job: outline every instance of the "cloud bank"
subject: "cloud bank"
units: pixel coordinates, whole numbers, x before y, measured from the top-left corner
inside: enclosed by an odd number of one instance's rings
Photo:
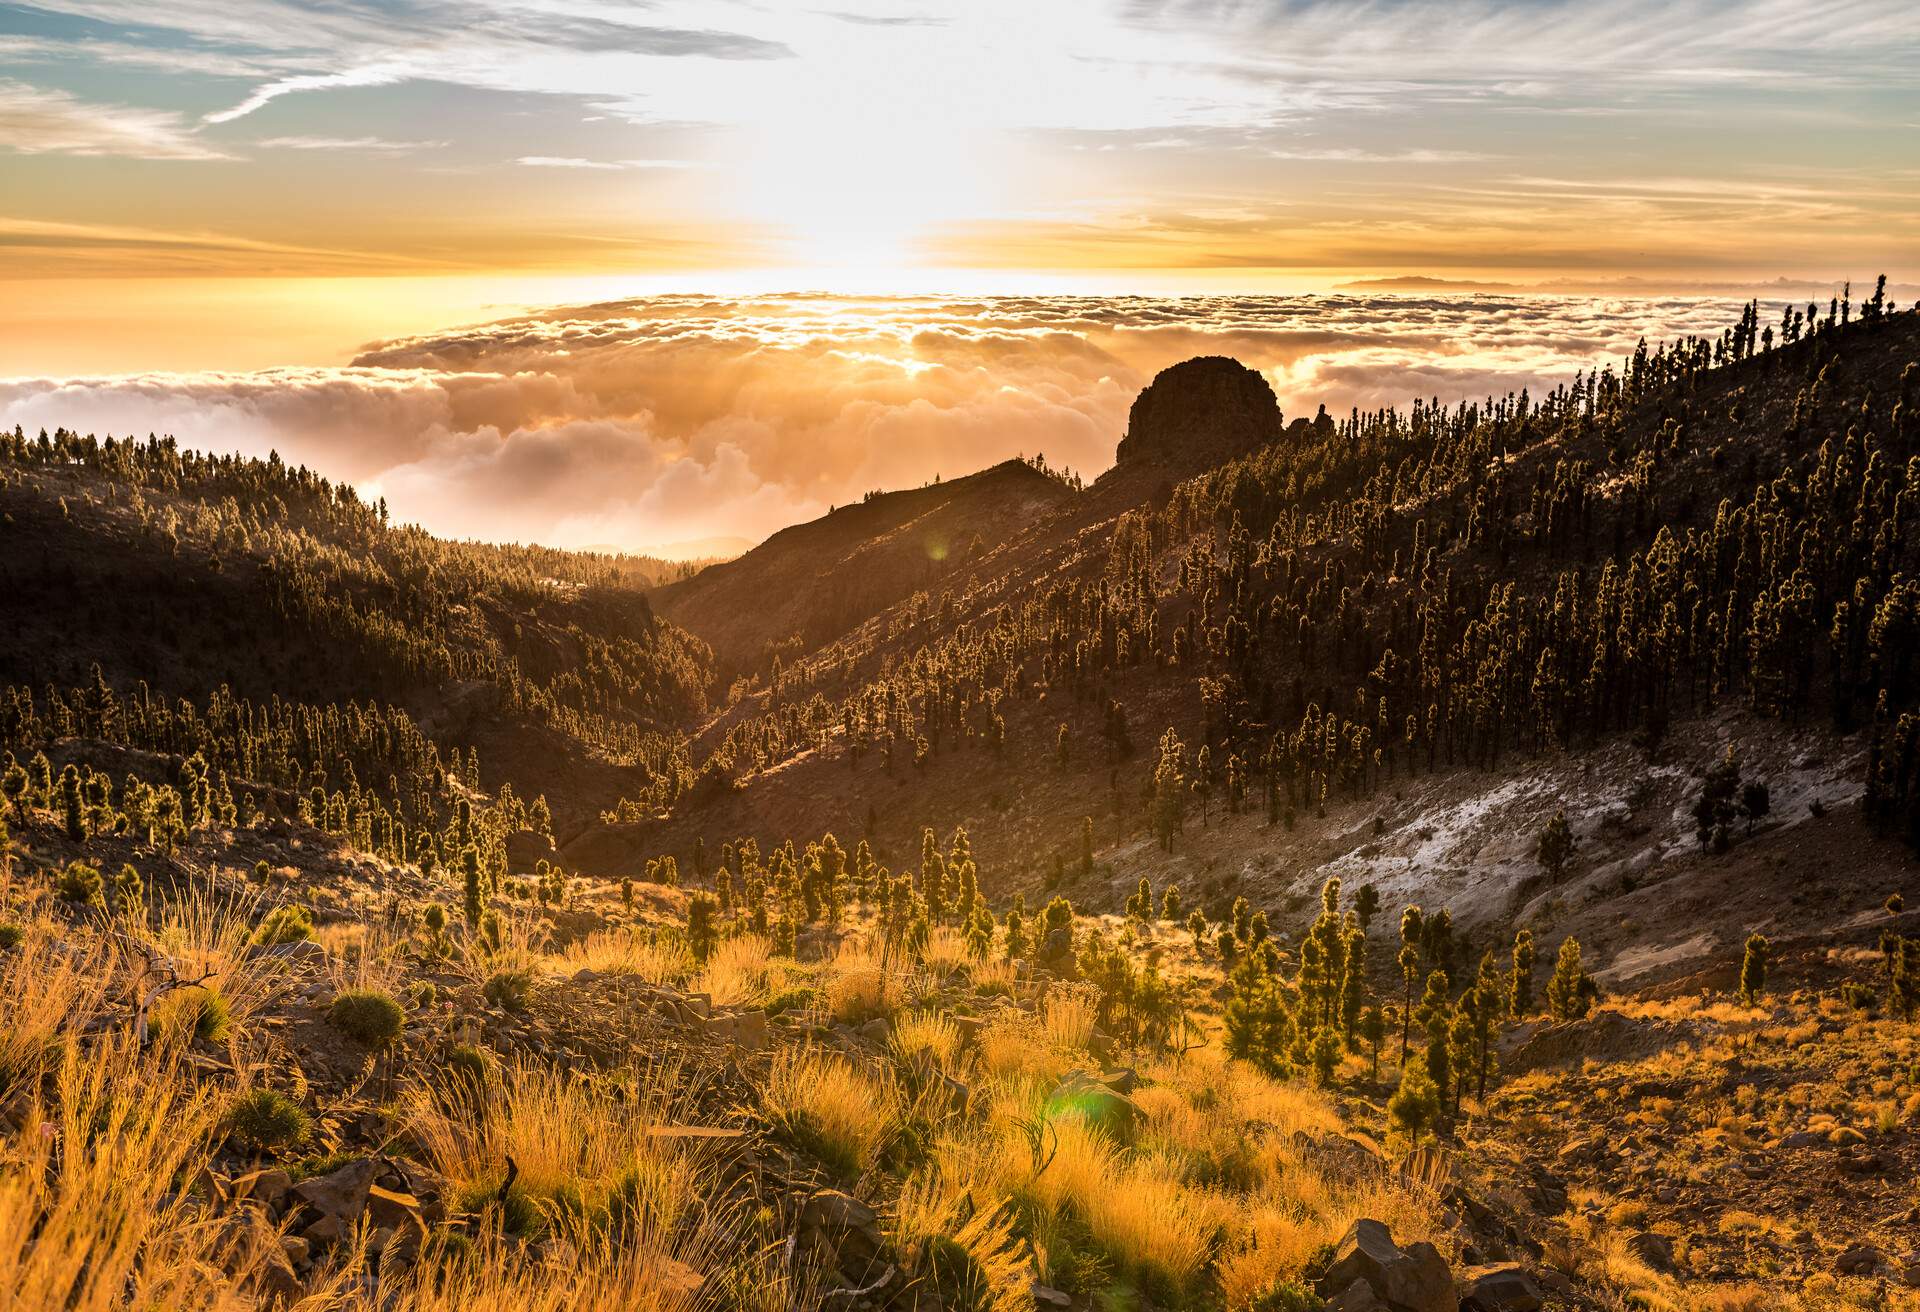
[[[883,298],[670,296],[547,311],[450,332],[379,343],[346,367],[0,380],[0,423],[120,434],[169,432],[196,449],[280,455],[387,498],[397,516],[450,536],[634,548],[710,536],[760,537],[876,488],[911,486],[1036,451],[1091,478],[1109,466],[1134,396],[1158,370],[1196,354],[1230,354],[1266,374],[1288,415],[1408,404],[1416,396],[1448,403],[1523,388],[1539,391],[1650,342],[1687,333],[1716,334],[1738,315],[1736,303],[1702,299],[1378,294],[1333,296]]]

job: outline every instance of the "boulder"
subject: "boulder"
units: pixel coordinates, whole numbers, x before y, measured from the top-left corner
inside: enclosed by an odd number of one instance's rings
[[[557,852],[552,838],[531,829],[523,829],[507,835],[503,843],[509,874],[526,875],[533,873],[541,860],[552,862]]]
[[[1087,1071],[1077,1069],[1066,1073],[1048,1097],[1048,1108],[1052,1112],[1064,1111],[1077,1113],[1087,1122],[1107,1131],[1123,1141],[1131,1138],[1139,1117],[1139,1110],[1133,1099],[1102,1077]]]
[[[1370,1285],[1364,1280],[1355,1279],[1343,1290],[1326,1301],[1326,1312],[1388,1312],[1388,1306],[1381,1301]]]
[[[884,1236],[876,1212],[858,1199],[840,1190],[821,1189],[808,1196],[800,1209],[799,1228],[802,1236],[813,1246],[833,1255],[842,1270],[851,1275],[858,1275],[878,1259],[884,1245]]]
[[[1390,1312],[1457,1312],[1458,1302],[1447,1263],[1430,1243],[1416,1242],[1403,1248],[1394,1242],[1387,1226],[1378,1220],[1365,1218],[1354,1221],[1336,1247],[1335,1261],[1316,1286],[1323,1297],[1343,1295],[1356,1280],[1365,1283]]]
[[[1869,1276],[1879,1271],[1884,1264],[1884,1258],[1879,1249],[1870,1244],[1857,1244],[1841,1252],[1834,1260],[1833,1270],[1840,1275]]]
[[[1460,1312],[1537,1312],[1545,1303],[1544,1291],[1527,1270],[1515,1264],[1503,1264],[1468,1269],[1460,1274],[1464,1292]]]
[[[338,1240],[366,1209],[377,1168],[373,1158],[361,1158],[347,1164],[326,1175],[308,1178],[293,1186],[290,1191],[291,1198],[316,1214],[319,1221],[330,1221],[336,1224],[320,1226],[317,1234],[313,1223],[301,1232],[309,1238],[325,1242]]]
[[[235,1178],[229,1184],[230,1195],[233,1202],[247,1202],[270,1209],[278,1209],[292,1188],[291,1178],[287,1171],[275,1167],[253,1171]]]

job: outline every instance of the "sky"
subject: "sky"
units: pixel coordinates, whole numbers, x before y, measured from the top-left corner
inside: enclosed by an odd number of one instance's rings
[[[288,435],[262,421],[241,433],[230,402],[193,414],[175,400],[280,379],[299,398],[307,376],[366,384],[356,359],[437,375],[405,354],[461,325],[512,323],[570,306],[684,294],[708,298],[702,333],[798,369],[819,363],[768,343],[764,293],[810,291],[843,297],[814,327],[820,342],[887,341],[896,370],[925,370],[895,312],[855,325],[847,297],[924,295],[937,326],[952,296],[1179,296],[1197,332],[1217,328],[1217,296],[1326,292],[1357,281],[1414,277],[1543,297],[1542,331],[1563,329],[1560,297],[1822,291],[1846,277],[1920,282],[1920,11],[1907,0],[1466,0],[904,0],[739,0],[49,0],[0,6],[0,356],[15,407],[44,413],[47,396],[100,399],[103,415],[64,414],[76,426],[194,424],[254,445]],[[589,417],[652,426],[662,466],[722,449],[658,421],[712,386],[656,373],[645,396],[625,385],[596,413],[513,414],[530,434]],[[848,488],[784,482],[761,454],[752,485],[779,485],[790,513]],[[1114,389],[1136,384],[1144,359],[1106,344]],[[660,346],[643,326],[619,357],[638,370]],[[1433,347],[1442,369],[1475,370],[1456,339]],[[420,498],[423,518],[457,522],[447,494]],[[912,477],[955,459],[931,437]],[[763,388],[729,422],[766,422]],[[575,375],[565,357],[535,362],[552,377]],[[124,400],[154,395],[144,421]],[[627,314],[646,326],[679,310]],[[784,378],[793,395],[828,386]],[[384,433],[398,451],[422,436]]]

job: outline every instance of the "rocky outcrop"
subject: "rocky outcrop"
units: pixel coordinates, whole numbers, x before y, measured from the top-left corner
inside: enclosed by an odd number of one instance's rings
[[[1369,1295],[1385,1312],[1455,1312],[1459,1305],[1447,1263],[1430,1243],[1416,1242],[1403,1247],[1395,1243],[1387,1226],[1376,1219],[1355,1220],[1338,1245],[1334,1262],[1317,1285],[1320,1294],[1344,1308],[1366,1309]]]
[[[1130,412],[1128,430],[1116,449],[1118,465],[1155,463],[1174,473],[1196,472],[1242,455],[1276,439],[1281,434],[1282,416],[1272,388],[1258,372],[1224,356],[1196,357],[1163,370],[1136,399]]]

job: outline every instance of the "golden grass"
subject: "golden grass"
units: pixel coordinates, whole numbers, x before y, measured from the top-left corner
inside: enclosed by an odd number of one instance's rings
[[[962,1039],[958,1026],[945,1013],[921,1012],[896,1017],[890,1036],[890,1047],[896,1061],[908,1066],[929,1059],[935,1069],[950,1075],[959,1074]]]
[[[755,935],[743,935],[723,940],[715,946],[707,961],[690,984],[692,991],[708,993],[712,1003],[723,1006],[754,1005],[765,1001],[771,990],[771,945],[765,938]]]
[[[1097,999],[1093,991],[1085,987],[1070,985],[1056,985],[1048,991],[1042,1003],[1040,1012],[1041,1026],[1050,1041],[1062,1049],[1085,1049],[1092,1036],[1097,1016]]]
[[[637,977],[655,985],[676,986],[684,982],[693,972],[693,963],[683,944],[676,941],[664,942],[628,928],[594,932],[569,944],[557,955],[546,959],[543,964],[551,972],[572,974],[584,969],[602,974]]]
[[[946,1175],[936,1167],[908,1179],[894,1208],[893,1239],[908,1268],[942,1292],[947,1306],[967,1307],[977,1312],[1029,1312],[1034,1307],[1031,1270],[1007,1209],[982,1205],[978,1181]]]
[[[843,947],[827,967],[823,989],[828,1009],[835,1020],[845,1023],[856,1023],[877,1017],[889,1016],[900,1006],[905,991],[901,980],[885,966],[881,956],[864,945],[850,944]]]
[[[901,1123],[901,1099],[896,1085],[883,1069],[861,1070],[846,1058],[805,1047],[783,1048],[775,1054],[762,1091],[763,1105],[770,1119],[800,1143],[848,1177],[857,1177],[869,1169]]]

